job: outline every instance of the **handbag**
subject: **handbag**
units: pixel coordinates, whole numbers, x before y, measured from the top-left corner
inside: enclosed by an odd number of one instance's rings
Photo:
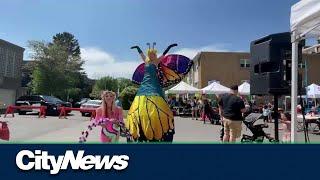
[[[4,140],[9,141],[10,135],[9,129],[7,123],[8,122],[4,122],[0,121],[0,139]]]

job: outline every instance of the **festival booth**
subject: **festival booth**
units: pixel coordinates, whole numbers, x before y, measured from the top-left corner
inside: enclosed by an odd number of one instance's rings
[[[315,84],[312,84],[308,86],[307,89],[307,97],[310,98],[314,99],[319,98],[320,98],[320,86],[319,86]]]
[[[306,90],[307,94],[307,98],[310,99],[312,99],[311,104],[308,100],[307,102],[306,111],[307,113],[312,108],[316,108],[318,106],[317,101],[316,99],[320,98],[320,86],[319,86],[315,84],[312,84],[308,86]],[[318,109],[317,111],[319,111]]]
[[[204,88],[202,89],[201,90],[203,94],[213,94],[218,95],[228,93],[230,92],[230,88],[224,86],[217,82],[214,82]]]
[[[201,92],[202,91],[198,89],[182,81],[180,83],[170,89],[164,92],[167,94],[185,95],[185,98],[188,99],[189,94],[193,94]],[[177,115],[191,114],[191,108],[186,108],[179,106],[174,106],[172,110],[173,110],[174,114]]]
[[[170,89],[166,91],[166,94],[190,94],[199,93],[200,91],[200,90],[182,81],[183,82],[181,82],[175,86]]]
[[[298,91],[297,93],[298,77],[298,45],[301,40],[311,38],[318,38],[320,35],[320,0],[302,0],[297,3],[291,7],[291,12],[290,25],[292,36],[291,40],[292,42],[292,77],[291,84],[292,82],[291,91],[291,97],[297,97]],[[296,108],[291,108],[291,113],[292,117],[291,124],[291,141],[294,142],[297,140],[296,135],[297,117],[297,113]],[[297,107],[297,98],[291,98],[291,107]]]
[[[242,83],[238,88],[238,91],[240,95],[250,95],[250,84],[247,82]]]

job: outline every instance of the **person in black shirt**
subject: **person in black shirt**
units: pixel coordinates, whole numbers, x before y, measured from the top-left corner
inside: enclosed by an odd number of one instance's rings
[[[208,100],[209,99],[204,99],[203,104],[204,102],[203,114],[204,112],[203,118],[204,116],[204,120],[203,121],[205,125],[206,117],[210,120],[208,121],[212,121],[213,117],[213,111]]]
[[[222,96],[219,102],[219,108],[222,118],[223,116],[224,134],[223,141],[226,142],[235,142],[237,138],[241,137],[242,123],[243,118],[242,114],[246,111],[245,107],[244,102],[241,98],[237,96],[238,92],[238,87],[239,86],[235,85],[231,87],[231,93],[226,95]]]

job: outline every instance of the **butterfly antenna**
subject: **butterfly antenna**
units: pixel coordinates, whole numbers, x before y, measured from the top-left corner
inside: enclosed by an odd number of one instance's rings
[[[153,48],[152,46],[153,50],[156,44],[156,42],[153,42]]]
[[[147,43],[147,45],[149,48],[150,49],[151,48],[150,43]]]

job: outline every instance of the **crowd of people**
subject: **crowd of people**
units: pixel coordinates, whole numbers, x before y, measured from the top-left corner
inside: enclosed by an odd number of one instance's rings
[[[170,97],[168,100],[171,110],[175,112],[176,110],[177,109],[182,108],[183,113],[184,112],[188,112],[189,115],[191,115],[192,120],[200,120],[204,121],[204,124],[208,119],[211,123],[215,124],[219,123],[218,108],[216,101],[217,100],[207,98],[204,94],[200,98],[196,97],[192,97],[194,98],[188,100],[186,99],[179,98],[177,102],[175,97]]]
[[[216,99],[209,99],[206,95],[202,95],[200,98],[194,97],[190,100],[179,98],[178,102],[175,97],[168,98],[168,102],[172,110],[175,111],[175,107],[181,107],[185,109],[190,109],[190,113],[192,120],[196,120],[200,119],[205,123],[206,120],[210,120],[212,124],[221,124],[222,127],[221,132],[221,140],[225,142],[233,142],[241,136],[242,124],[243,119],[251,113],[260,113],[263,117],[264,123],[272,123],[275,117],[274,110],[274,106],[272,103],[262,104],[257,105],[249,101],[242,97],[238,93],[238,86],[235,85],[231,87],[231,93],[218,96]],[[279,112],[278,117],[282,126],[280,129],[283,130],[283,135],[282,142],[290,142],[291,122],[291,117],[290,113],[284,112],[284,110],[279,107],[278,112]],[[316,108],[312,108],[309,113],[317,114]]]

